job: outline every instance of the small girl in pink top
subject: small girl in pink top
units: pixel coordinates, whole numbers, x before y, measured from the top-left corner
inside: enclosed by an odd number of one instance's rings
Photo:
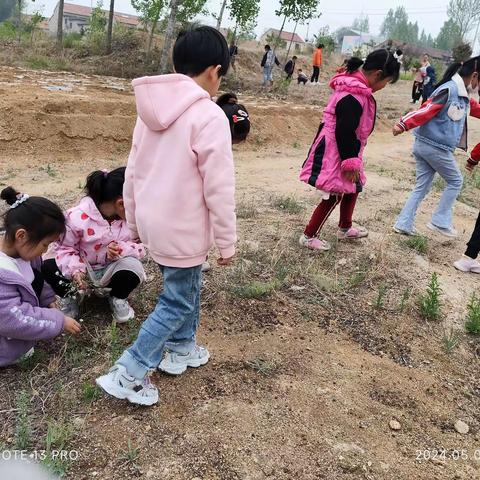
[[[398,58],[387,50],[377,50],[370,53],[364,62],[354,57],[347,62],[346,72],[334,76],[330,83],[333,93],[323,113],[323,118],[316,137],[302,168],[300,179],[320,191],[322,200],[315,210],[299,241],[301,245],[309,249],[326,251],[331,248],[329,243],[319,238],[320,231],[335,208],[340,204],[340,221],[337,235],[339,239],[357,239],[367,236],[368,232],[363,228],[352,227],[352,217],[358,195],[366,181],[364,172],[363,153],[367,140],[375,127],[376,105],[373,93],[398,80],[401,65]]]
[[[110,172],[104,171],[95,171],[88,176],[85,189],[86,195],[79,204],[66,212],[66,233],[54,246],[52,253],[55,257],[45,261],[42,270],[45,277],[59,297],[62,310],[74,318],[78,316],[77,298],[72,293],[72,281],[80,290],[88,290],[88,282],[97,287],[97,292],[106,289],[109,293],[109,300],[114,318],[118,323],[126,322],[134,317],[134,312],[127,300],[132,291],[145,279],[145,272],[140,261],[145,255],[145,247],[132,237],[125,221],[125,209],[123,201],[123,187],[125,179],[125,167],[120,167]]]

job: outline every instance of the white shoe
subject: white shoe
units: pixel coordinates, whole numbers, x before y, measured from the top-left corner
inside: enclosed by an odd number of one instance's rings
[[[394,232],[398,234],[410,236],[414,236],[418,235],[418,232],[416,228],[414,226],[411,231],[404,230],[396,227],[395,225],[393,228]]]
[[[452,227],[448,228],[445,228],[439,227],[430,222],[426,224],[427,228],[428,228],[433,231],[435,231],[447,237],[452,238],[456,238],[458,235],[457,231]]]
[[[204,272],[209,272],[211,270],[211,266],[209,262],[208,261],[204,261],[206,262],[203,262],[201,271]]]
[[[78,319],[79,315],[79,306],[76,298],[72,297],[66,297],[64,298],[59,298],[58,300],[59,310],[66,316],[76,319]]]
[[[327,242],[316,237],[308,237],[303,233],[299,239],[300,245],[313,250],[327,251],[331,249],[331,245]]]
[[[480,264],[477,260],[470,258],[466,256],[463,256],[462,258],[457,261],[453,264],[456,269],[465,272],[480,273]]]
[[[133,309],[130,305],[127,299],[119,299],[115,297],[109,297],[109,302],[114,318],[117,323],[125,323],[134,318],[135,314]]]
[[[151,383],[148,375],[141,381],[129,375],[123,365],[114,365],[107,374],[97,378],[95,383],[108,394],[118,399],[125,399],[132,403],[146,406],[150,406],[158,402],[159,397],[157,388]]]
[[[174,352],[167,351],[163,359],[158,367],[159,370],[172,375],[180,375],[186,371],[188,366],[189,367],[197,368],[206,364],[209,360],[210,355],[207,348],[196,345],[194,349],[187,354],[181,354]]]

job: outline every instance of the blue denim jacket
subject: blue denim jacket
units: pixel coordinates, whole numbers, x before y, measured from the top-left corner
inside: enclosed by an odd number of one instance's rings
[[[450,81],[442,85],[432,93],[432,98],[442,91],[448,90],[448,97],[446,103],[440,112],[425,124],[413,130],[413,134],[421,141],[445,150],[453,151],[457,148],[461,148],[467,151],[467,117],[469,113],[470,103],[468,94],[462,78],[457,74]]]

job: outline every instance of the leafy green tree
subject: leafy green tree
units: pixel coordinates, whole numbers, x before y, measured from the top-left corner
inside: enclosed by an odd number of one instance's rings
[[[435,47],[443,50],[452,51],[453,47],[461,42],[461,33],[460,28],[451,18],[445,21],[435,41]]]
[[[461,39],[465,42],[465,38],[480,18],[480,0],[450,0],[450,2],[447,11],[448,17],[458,26]]]
[[[231,0],[228,6],[230,13],[230,17],[235,23],[235,27],[234,34],[238,31],[242,32],[248,29],[252,30],[256,25],[256,20],[258,16],[260,5],[259,0]]]
[[[362,16],[354,19],[354,20],[351,27],[352,29],[357,30],[363,33],[369,33],[369,17],[367,16]]]
[[[330,33],[328,26],[324,26],[326,27],[321,28],[318,34],[314,35],[315,45],[323,44],[325,51],[330,53],[334,51],[336,44],[335,40],[334,35]]]
[[[100,33],[104,33],[107,24],[107,20],[104,12],[102,8],[103,3],[99,0],[95,8],[93,8],[89,21],[89,23],[87,31],[89,35]]]
[[[150,54],[154,36],[160,17],[165,6],[165,0],[132,0],[132,5],[140,14],[144,26],[148,29],[149,33],[147,47],[147,57]]]
[[[24,30],[25,32],[30,34],[30,38],[31,44],[33,44],[34,36],[35,32],[36,32],[39,25],[45,18],[38,12],[34,12],[29,21],[24,26]]]
[[[381,28],[381,34],[393,40],[396,40],[413,43],[418,43],[418,22],[413,23],[409,21],[408,15],[404,7],[397,7],[395,10],[391,9],[388,11]]]

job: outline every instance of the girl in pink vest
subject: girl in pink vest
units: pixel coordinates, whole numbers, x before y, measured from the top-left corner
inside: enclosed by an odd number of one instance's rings
[[[358,239],[368,235],[366,229],[352,227],[352,217],[358,194],[361,192],[366,180],[362,157],[369,135],[373,132],[376,114],[376,104],[373,93],[398,80],[401,66],[394,54],[384,50],[376,50],[368,55],[365,62],[354,57],[348,61],[346,72],[334,76],[330,83],[333,93],[323,113],[323,120],[301,171],[300,179],[319,190],[322,196],[322,200],[314,212],[309,223],[300,239],[300,245],[316,250],[330,250],[330,243],[318,238],[321,229],[336,206],[340,204],[340,220],[338,234],[338,239]]]

